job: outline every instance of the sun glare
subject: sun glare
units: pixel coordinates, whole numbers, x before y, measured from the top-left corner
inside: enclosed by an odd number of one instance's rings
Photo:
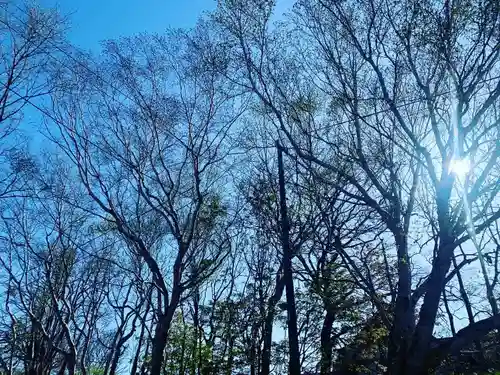
[[[453,173],[460,179],[462,180],[466,178],[467,174],[469,173],[471,169],[471,165],[469,160],[467,159],[452,159],[450,162],[449,166],[449,170]]]

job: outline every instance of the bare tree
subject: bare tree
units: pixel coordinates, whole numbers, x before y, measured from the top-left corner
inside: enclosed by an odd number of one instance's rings
[[[2,41],[0,72],[0,158],[3,166],[0,176],[0,197],[4,198],[21,194],[23,187],[23,175],[33,173],[34,163],[23,144],[19,131],[23,130],[23,117],[27,106],[36,103],[52,91],[53,87],[49,82],[50,77],[58,71],[53,59],[57,53],[57,49],[62,39],[62,21],[55,12],[31,6],[22,6],[9,2],[5,2],[0,5],[0,34]]]
[[[122,373],[129,358],[131,375],[176,373],[197,375],[250,373],[256,375],[290,372],[411,374],[486,371],[499,365],[499,197],[500,9],[496,1],[296,0],[290,13],[275,22],[276,0],[221,0],[213,13],[201,18],[195,29],[106,41],[102,55],[66,54],[61,47],[60,21],[54,13],[2,4],[0,31],[3,37],[0,98],[0,287],[4,296],[0,310],[0,370],[10,375],[23,371],[29,375]],[[22,116],[28,105],[43,113],[47,132],[59,155],[30,155],[22,144]],[[40,100],[49,94],[50,108]]]
[[[11,336],[12,354],[18,358],[26,373],[35,374],[47,374],[53,371],[73,373],[78,369],[86,373],[86,355],[91,338],[94,334],[102,316],[104,302],[111,276],[111,264],[86,255],[90,252],[95,253],[94,247],[98,246],[98,240],[87,237],[84,229],[88,222],[88,216],[57,198],[60,193],[55,186],[53,191],[37,198],[22,198],[10,201],[9,211],[4,213],[2,230],[8,235],[2,241],[0,261],[6,289],[9,295],[5,308],[11,317],[15,335]],[[17,366],[9,370],[19,370]]]
[[[79,177],[102,219],[120,233],[133,250],[133,255],[145,263],[151,274],[157,298],[153,307],[156,323],[152,349],[151,372],[156,375],[161,372],[168,331],[174,313],[185,291],[195,288],[219,266],[231,248],[231,231],[228,227],[232,214],[221,189],[228,181],[221,162],[228,151],[225,142],[232,125],[242,113],[222,77],[214,67],[217,54],[201,55],[197,43],[203,43],[204,35],[173,34],[168,36],[137,37],[107,44],[103,64],[106,68],[100,72],[103,78],[95,77],[84,91],[79,93],[63,93],[54,97],[54,112],[61,132],[53,137],[77,168]],[[77,75],[72,79],[81,81],[81,76]]]
[[[288,38],[289,29],[270,31],[273,2],[256,0],[250,4],[236,1],[224,2],[215,17],[225,41],[230,40],[234,64],[229,74],[260,101],[298,156],[320,170],[325,169],[340,174],[348,184],[342,193],[376,213],[390,235],[397,255],[397,288],[388,355],[390,373],[421,373],[426,366],[433,367],[431,349],[436,318],[444,286],[452,277],[448,273],[456,248],[466,242],[475,246],[481,259],[481,250],[476,237],[495,222],[500,215],[495,203],[497,199],[498,118],[496,108],[499,92],[498,67],[498,7],[492,3],[473,2],[469,3],[404,2],[398,5],[385,1],[342,2],[306,1],[297,2],[294,38]],[[479,338],[497,326],[498,319],[491,285],[485,277],[485,288],[493,316],[459,331],[437,357],[458,351],[473,335]],[[431,270],[422,288],[416,288],[424,302],[418,310],[413,293],[412,257],[432,241],[436,246],[431,258]],[[424,217],[424,225],[415,221],[417,215]],[[417,249],[409,243],[413,236],[418,244]]]

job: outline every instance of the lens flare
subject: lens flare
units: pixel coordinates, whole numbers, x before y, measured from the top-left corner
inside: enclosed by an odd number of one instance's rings
[[[453,159],[450,161],[449,168],[450,172],[454,174],[461,180],[465,179],[471,169],[471,165],[469,160],[467,159]]]

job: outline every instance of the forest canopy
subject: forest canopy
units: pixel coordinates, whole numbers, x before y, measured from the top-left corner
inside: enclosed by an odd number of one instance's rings
[[[161,34],[148,33],[104,41],[100,54],[82,51],[67,42],[65,17],[50,9],[1,3],[0,128],[0,374],[159,375],[381,374],[399,375],[500,373],[500,2],[496,0],[298,0],[282,15],[274,0],[218,0],[216,9],[203,15],[192,29],[169,29]]]

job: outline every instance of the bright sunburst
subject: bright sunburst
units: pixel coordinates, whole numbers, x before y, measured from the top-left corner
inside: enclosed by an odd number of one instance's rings
[[[453,159],[450,161],[449,168],[450,172],[454,173],[457,177],[458,179],[463,180],[464,180],[471,169],[471,165],[469,160],[467,159]]]

